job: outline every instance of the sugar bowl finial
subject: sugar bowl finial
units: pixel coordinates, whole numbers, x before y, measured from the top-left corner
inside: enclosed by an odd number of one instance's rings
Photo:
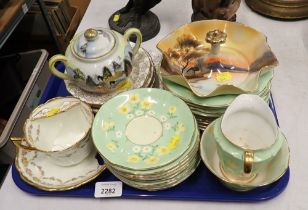
[[[225,43],[226,42],[227,34],[220,30],[217,29],[207,32],[206,37],[206,42],[211,44],[211,49],[210,54],[218,54],[218,53],[220,49],[220,45]]]
[[[90,28],[86,30],[84,34],[84,38],[85,37],[87,41],[91,41],[95,40],[98,36],[98,31],[92,28]]]

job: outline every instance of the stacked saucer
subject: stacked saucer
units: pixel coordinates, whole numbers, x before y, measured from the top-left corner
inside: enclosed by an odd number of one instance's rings
[[[129,79],[126,84],[116,91],[111,93],[101,94],[88,92],[75,85],[72,81],[68,80],[64,80],[67,89],[70,94],[84,102],[90,105],[94,113],[96,113],[102,104],[103,104],[118,94],[127,90],[140,88],[153,87],[157,87],[158,80],[156,75],[155,70],[151,57],[147,51],[141,48],[140,48],[138,52],[134,57],[132,64],[133,65],[132,72]]]
[[[198,125],[201,130],[205,130],[208,124],[214,120],[219,117],[224,113],[226,109],[231,103],[239,94],[228,94],[216,96],[208,97],[199,97],[190,90],[186,88],[171,81],[165,79],[161,79],[163,87],[178,97],[185,101],[193,113],[198,123]],[[262,71],[258,82],[258,88],[253,94],[260,96],[263,99],[268,102],[270,96],[271,82],[274,74],[274,70],[265,70],[267,71]]]
[[[194,117],[185,103],[181,100],[164,90],[147,88],[127,91],[118,95],[104,104],[100,109],[96,115],[92,129],[92,133],[94,144],[102,157],[107,167],[115,176],[128,185],[140,189],[152,191],[164,189],[172,187],[182,182],[194,172],[200,161],[200,157],[198,153],[199,143],[199,134]]]

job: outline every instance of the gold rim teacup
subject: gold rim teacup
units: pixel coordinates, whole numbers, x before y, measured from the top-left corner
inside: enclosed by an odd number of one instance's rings
[[[91,127],[94,117],[92,112],[90,106],[73,97],[59,97],[50,100],[33,110],[24,125],[24,133],[25,137],[21,138],[10,138],[16,146],[28,150],[36,151],[45,153],[53,160],[55,164],[62,166],[68,166],[77,164],[87,157],[93,148],[93,144],[90,137],[90,133]]]

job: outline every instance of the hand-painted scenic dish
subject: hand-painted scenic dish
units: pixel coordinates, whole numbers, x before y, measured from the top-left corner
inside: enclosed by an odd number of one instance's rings
[[[184,25],[160,41],[157,46],[163,54],[162,67],[161,74],[163,78],[174,82],[191,89],[194,94],[201,97],[205,97],[226,94],[236,94],[248,92],[254,92],[258,87],[259,77],[262,70],[272,68],[279,63],[267,43],[264,35],[254,29],[242,24],[227,21],[217,20],[207,20],[205,21],[199,21]]]

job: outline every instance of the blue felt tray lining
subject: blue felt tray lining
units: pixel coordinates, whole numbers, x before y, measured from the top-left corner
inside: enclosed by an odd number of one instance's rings
[[[272,184],[267,186],[258,188],[248,192],[237,192],[230,190],[223,186],[217,178],[207,169],[205,165],[201,162],[196,171],[186,180],[180,184],[172,188],[166,190],[150,192],[141,190],[135,189],[124,184],[122,198],[137,198],[179,200],[193,200],[216,201],[235,201],[254,202],[266,200],[273,198],[280,194],[286,187],[288,183],[290,174],[289,168],[284,175],[279,180]],[[99,181],[112,181],[119,180],[108,171],[104,172],[94,180],[76,189],[59,192],[49,192],[38,189],[28,184],[21,179],[15,165],[12,166],[12,176],[15,183],[20,189],[31,194],[41,196],[61,196],[78,197],[94,197],[94,191],[95,183]],[[40,103],[44,103],[48,99],[58,96],[65,96],[69,95],[66,89],[63,81],[53,76],[51,76],[47,85],[41,98]],[[277,120],[277,117],[274,105],[271,97],[270,106]],[[60,67],[59,69],[64,69]]]

